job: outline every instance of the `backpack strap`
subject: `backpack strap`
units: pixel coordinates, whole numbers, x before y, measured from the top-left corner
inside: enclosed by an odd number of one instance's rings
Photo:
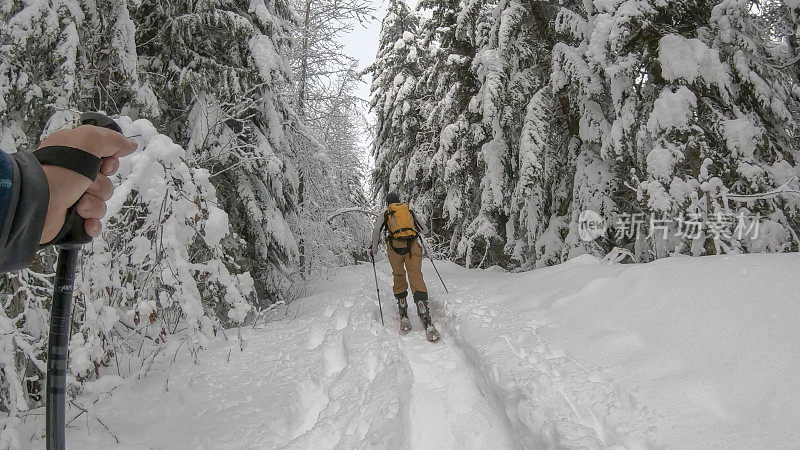
[[[396,230],[395,231],[395,232],[391,234],[394,239],[403,240],[411,240],[415,239],[418,235],[417,231],[415,229],[411,228],[404,228]],[[413,236],[403,237],[396,237],[396,235],[400,233],[406,231],[414,231],[414,235]]]

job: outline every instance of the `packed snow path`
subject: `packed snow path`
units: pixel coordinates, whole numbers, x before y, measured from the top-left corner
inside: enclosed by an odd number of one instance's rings
[[[199,353],[197,362],[172,347],[142,380],[124,380],[108,375],[89,385],[76,402],[87,410],[71,423],[68,438],[71,448],[180,449],[292,448],[297,449],[406,448],[410,449],[545,448],[797,448],[800,444],[797,363],[800,358],[800,343],[797,337],[800,255],[792,254],[701,258],[672,258],[645,265],[617,265],[584,257],[556,267],[516,275],[492,270],[467,270],[444,262],[440,267],[453,293],[446,296],[428,262],[424,264],[434,319],[442,331],[442,342],[428,344],[416,319],[413,332],[401,336],[389,284],[391,277],[387,263],[378,264],[386,326],[380,326],[371,265],[344,268],[332,282],[321,283],[312,295],[293,303],[291,316],[252,330],[227,330],[228,337]],[[42,448],[35,439],[30,448]]]
[[[420,333],[411,333],[416,335],[402,336],[400,346],[413,372],[413,382],[410,393],[409,422],[409,447],[416,449],[428,449],[441,448],[452,449],[475,448],[500,450],[514,448],[511,428],[504,413],[496,408],[495,402],[486,395],[477,376],[461,350],[449,339],[432,344],[423,339]]]

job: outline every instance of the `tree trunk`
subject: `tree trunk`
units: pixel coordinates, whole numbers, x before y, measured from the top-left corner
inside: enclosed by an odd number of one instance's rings
[[[298,114],[302,122],[306,119],[305,103],[307,92],[308,64],[308,45],[309,37],[311,0],[305,0],[304,15],[302,26],[302,37],[300,74],[298,90]],[[299,256],[299,264],[301,276],[305,277],[306,271],[306,253],[304,240],[301,234],[298,244]],[[299,174],[298,195],[298,210],[302,216],[304,206],[304,201],[305,179],[302,169]]]
[[[302,26],[302,37],[301,52],[300,56],[301,60],[299,84],[298,89],[298,113],[300,117],[304,119],[306,115],[305,110],[305,102],[307,94],[308,60],[308,34],[309,36],[310,18],[311,0],[305,0],[304,15]]]

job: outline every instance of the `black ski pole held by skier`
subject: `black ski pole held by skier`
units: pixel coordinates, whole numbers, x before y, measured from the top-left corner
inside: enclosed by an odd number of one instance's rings
[[[56,237],[50,244],[55,245],[58,252],[50,321],[46,387],[46,450],[64,450],[66,446],[65,430],[66,418],[65,400],[66,394],[66,377],[68,361],[68,344],[70,337],[70,319],[76,268],[81,247],[93,240],[85,231],[83,218],[79,216],[74,205],[67,211],[66,222]],[[93,180],[99,172],[103,160],[78,149],[67,147],[44,147],[33,154],[44,164],[55,165],[80,173]],[[103,114],[97,113],[83,113],[80,118],[81,125],[93,125],[106,128],[122,133],[118,124]]]
[[[424,240],[421,235],[419,237],[426,255],[427,255],[433,266],[436,272],[438,277],[443,285],[447,294],[449,294],[449,291],[444,282],[435,264],[433,259],[430,254],[428,250]]]
[[[376,267],[373,252],[374,251],[370,250],[370,255],[372,262],[375,279],[377,294],[378,301],[381,320],[382,325],[385,326],[382,310],[382,306],[380,296],[380,292],[378,283]]]

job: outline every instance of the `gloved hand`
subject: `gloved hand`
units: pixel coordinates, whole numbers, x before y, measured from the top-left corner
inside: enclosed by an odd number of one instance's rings
[[[373,262],[374,260],[373,248],[371,244],[367,251],[370,257]]]
[[[44,165],[43,169],[48,181],[50,193],[49,204],[40,243],[50,242],[63,226],[68,208],[78,202],[76,209],[79,215],[85,219],[85,232],[95,238],[101,231],[100,219],[106,214],[106,202],[113,193],[113,186],[109,176],[113,175],[119,167],[119,158],[130,154],[137,148],[137,144],[115,131],[91,125],[84,125],[73,129],[56,131],[42,142],[38,148],[50,146],[66,146],[80,149],[104,160],[96,179],[92,182],[89,178],[67,169],[56,166]]]

